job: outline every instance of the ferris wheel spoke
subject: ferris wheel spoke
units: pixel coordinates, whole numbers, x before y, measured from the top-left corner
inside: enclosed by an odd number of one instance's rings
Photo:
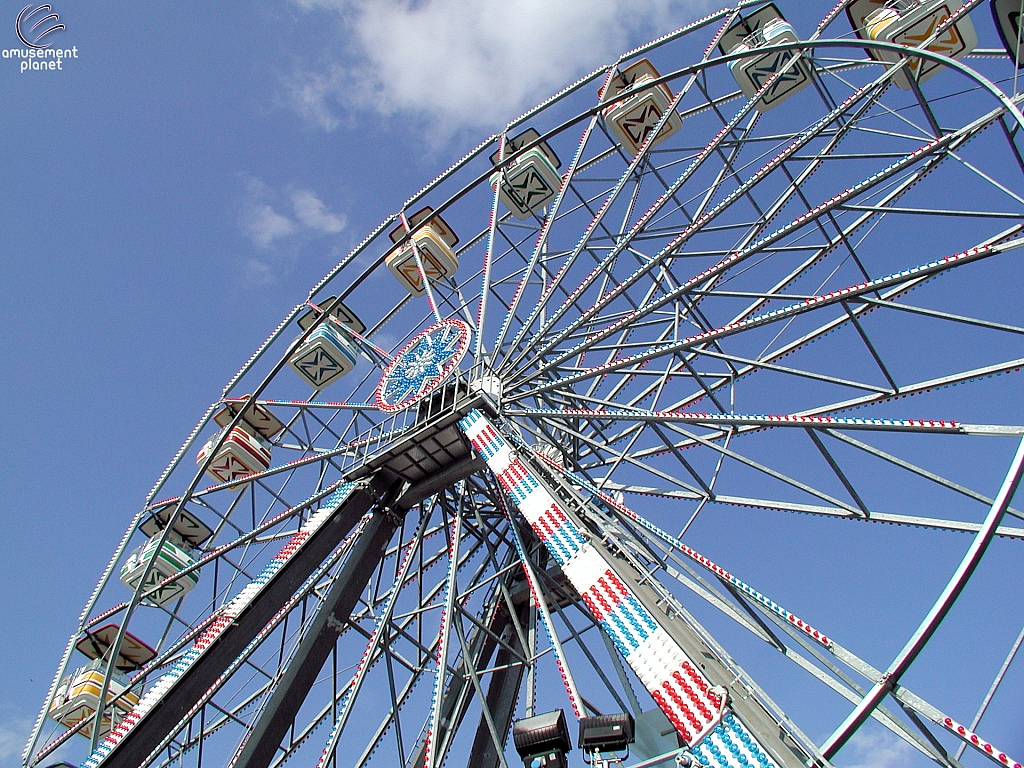
[[[976,533],[981,524],[934,518],[873,511],[870,518],[851,514],[844,509],[778,500],[737,496],[728,494],[716,494],[713,498],[707,499],[707,503],[727,505],[774,511],[794,512],[893,525],[898,525],[956,532]],[[704,497],[683,491],[644,486],[604,483],[603,488],[607,490],[677,501],[704,501]],[[1005,526],[998,528],[999,536],[1011,539],[1024,539],[1024,528]]]
[[[447,669],[452,622],[456,621],[454,610],[456,591],[458,549],[462,530],[462,512],[460,499],[459,509],[451,511],[452,520],[448,534],[449,566],[445,584],[440,624],[437,658],[437,669],[430,716],[423,742],[423,764],[425,768],[432,768],[443,760],[443,752],[439,752],[438,743],[442,735],[442,714],[445,674]]]
[[[773,645],[785,655],[851,702],[858,703],[865,691],[822,654],[824,650],[875,685],[886,678],[882,673],[836,642],[834,638],[825,636],[761,593],[630,510],[578,476],[568,473],[567,478],[593,493],[628,522],[641,523],[647,532],[656,535],[652,542],[663,555],[658,555],[649,549],[638,549],[624,529],[626,546],[643,562],[651,558],[671,577],[679,581],[764,641]],[[751,616],[756,609],[799,643],[839,679],[831,676],[788,647],[761,621],[756,625],[751,624],[744,614],[735,611],[725,596],[702,578],[681,558],[680,554],[713,573],[736,602],[747,605]],[[920,720],[915,717],[911,718],[927,739],[922,740],[879,705],[872,710],[870,715],[932,759],[944,766],[952,765],[945,752]],[[950,718],[930,704],[901,686],[897,686],[890,692],[905,710],[909,708],[938,724],[949,728]],[[685,570],[689,577],[666,563],[665,556]]]
[[[693,232],[704,228],[738,199],[748,194],[759,182],[815,138],[831,123],[839,119],[845,109],[863,98],[865,102],[860,108],[865,111],[879,96],[870,87],[857,92],[844,103],[842,109],[837,108],[800,135],[780,154],[775,157],[712,209],[697,216],[650,262],[658,265],[664,257],[683,246]],[[598,299],[594,306],[583,313],[542,347],[531,351],[536,359],[550,351],[570,333],[592,318],[595,312],[622,293],[645,274],[647,270],[641,269],[619,284],[617,289]],[[738,116],[729,122],[693,163],[678,178],[669,191],[673,193],[686,182],[707,158],[720,150],[720,145],[725,136],[735,128],[748,110],[741,110]],[[767,212],[760,213],[759,220],[763,222],[762,227],[780,210],[794,192],[795,181],[789,191],[784,193]],[[754,228],[737,250],[743,250],[761,229]],[[808,178],[823,160],[817,159],[804,172]],[[647,216],[657,212],[669,197],[667,193]],[[848,127],[833,137],[830,148],[835,147]],[[633,236],[647,221],[643,217],[629,233]],[[548,322],[548,328],[565,312],[562,308]],[[580,293],[590,285],[585,281],[576,291]],[[625,243],[613,250],[612,254],[625,247]],[[713,189],[708,192],[709,197],[714,193]],[[522,355],[511,363],[520,361]],[[611,255],[606,261],[611,262]]]
[[[830,759],[849,739],[870,714],[890,692],[917,657],[968,581],[995,533],[1024,472],[1024,439],[1022,439],[1000,489],[983,524],[945,588],[917,629],[883,675],[861,699],[852,711],[822,746],[822,754]]]
[[[486,249],[482,271],[481,284],[476,320],[477,331],[475,340],[474,357],[479,360],[482,356],[483,348],[483,330],[486,320],[487,302],[490,292],[490,285],[494,255],[495,239],[499,216],[499,196],[500,182],[494,184]],[[504,161],[507,144],[507,132],[502,132],[498,139],[499,153],[498,157],[499,165]],[[508,182],[507,174],[503,169],[502,180]]]
[[[695,498],[708,498],[702,486],[708,485],[706,481],[701,481],[696,486],[658,467],[652,466],[650,462],[642,462],[635,457],[643,451],[636,451],[629,453],[622,449],[614,448],[612,441],[600,435],[582,431],[581,427],[574,426],[570,423],[557,422],[552,425],[561,433],[579,442],[582,447],[580,459],[583,466],[589,469],[600,467],[606,468],[610,465],[626,464],[669,483],[686,492],[693,494]],[[671,447],[662,446],[658,451],[670,451]]]
[[[694,424],[718,431],[724,425],[763,428],[794,428],[802,430],[812,429],[826,431],[850,430],[880,432],[903,432],[945,434],[970,434],[969,427],[954,421],[935,420],[869,418],[849,418],[792,414],[774,415],[699,413],[634,409],[564,409],[544,408],[530,409],[523,408],[506,411],[507,416],[578,421],[583,420],[590,421],[638,423],[648,424],[671,423]],[[1001,429],[992,425],[993,434],[1020,434],[1024,427],[1006,427]],[[621,438],[616,434],[610,441],[614,442]]]
[[[861,296],[886,290],[901,292],[908,290],[907,282],[941,273],[965,264],[1012,250],[1022,245],[1024,240],[984,245],[894,274],[821,295],[812,300],[782,308],[679,341],[657,345],[642,353],[626,356],[579,373],[537,385],[530,389],[510,395],[510,400],[517,401],[554,388],[565,388],[579,381],[609,374],[621,369],[640,364],[664,355],[690,350],[701,344],[721,339],[746,330],[833,305],[842,305]]]
[[[972,732],[977,728],[991,701],[1000,686],[1009,667],[1024,641],[1024,628],[1022,628],[994,679],[969,727]],[[959,760],[965,750],[970,738],[959,746],[955,758]]]
[[[887,195],[887,202],[897,199],[901,193],[909,189],[923,174],[928,172],[948,154],[948,150],[954,143],[950,141],[953,133],[941,139],[931,142],[910,155],[906,155],[875,176],[850,188],[826,203],[811,209],[809,214],[781,227],[772,235],[726,257],[717,265],[646,305],[632,316],[624,318],[589,336],[589,340],[599,340],[606,337],[627,323],[631,323],[688,293],[701,282],[721,275],[727,266],[743,260],[780,240],[783,234],[793,230],[805,220],[816,220],[817,216],[830,212],[837,206],[878,185],[882,180],[905,170],[919,159],[924,159],[923,166]],[[548,359],[537,367],[539,371],[547,370],[578,354],[582,345],[577,346]],[[957,144],[964,142],[990,122],[990,115],[959,131]],[[799,269],[779,284],[781,289],[815,263],[820,255],[806,261],[806,267]],[[568,326],[573,330],[585,320],[591,320],[599,305]],[[844,239],[842,235],[824,246],[821,253],[825,253]],[[742,318],[763,305],[759,302],[737,317]],[[858,227],[865,223],[870,214],[866,214],[854,226]],[[542,357],[539,353],[531,357],[531,362]],[[629,284],[628,279],[620,285]]]
[[[608,488],[657,497],[699,500],[707,498],[708,502],[771,510],[789,511],[912,526],[921,526],[953,531],[974,532],[979,527],[975,523],[918,516],[888,513],[872,510],[867,517],[859,510],[782,500],[771,500],[763,497],[755,498],[716,493],[710,498],[669,489],[630,485],[604,484]],[[835,432],[829,434],[839,440],[859,448],[910,473],[937,485],[978,502],[986,503],[987,497],[928,470],[923,469],[892,455]],[[999,535],[1018,539],[1022,529],[1004,527]],[[1024,513],[1010,507],[1008,513],[1018,517],[1024,517]],[[593,472],[601,464],[593,464],[586,467]]]
[[[552,207],[539,234],[525,271],[512,297],[509,311],[504,320],[494,343],[494,350],[492,354],[492,367],[499,350],[504,348],[506,336],[510,329],[510,323],[513,317],[517,317],[528,281],[536,268],[541,255],[545,251],[548,237],[553,225],[559,218],[559,212],[564,198],[570,186],[570,182],[580,165],[584,150],[594,129],[598,124],[598,117],[595,113],[588,121],[565,175],[552,203]],[[517,342],[513,341],[510,346],[514,349]],[[516,329],[516,337],[520,335],[520,330]]]
[[[718,445],[717,441],[706,438],[677,424],[665,424],[671,431],[684,436],[695,443],[710,449],[724,457],[777,481],[790,489],[796,490],[846,511],[850,515],[859,518],[866,516],[861,510],[844,502],[821,490],[788,475],[724,445]],[[663,443],[656,448],[635,452],[637,453],[669,451],[678,459],[682,457],[679,445],[673,443],[659,432]]]
[[[623,252],[632,247],[638,235],[643,232],[646,224],[654,218],[675,195],[677,191],[702,165],[713,153],[713,149],[724,140],[727,129],[723,129],[719,135],[670,186],[663,183],[665,190],[658,200],[614,245],[608,255],[604,257],[578,287],[566,295],[566,299],[537,332],[541,336],[553,329],[555,324],[578,299],[597,279],[610,273],[609,266],[615,262]],[[542,354],[553,344],[557,344],[563,334],[570,333],[587,318],[589,310],[583,309],[579,320],[555,336],[552,342],[537,350],[526,347],[514,358],[509,354],[499,367],[503,370],[518,364],[527,353]],[[619,282],[611,292],[599,292],[598,305],[617,297],[628,286]],[[661,267],[656,256],[634,273],[634,281],[645,275],[651,269]],[[678,209],[685,214],[685,207],[680,202]],[[692,218],[686,214],[687,224],[692,223]],[[706,194],[713,194],[714,188]]]
[[[547,303],[556,285],[560,285],[562,277],[566,274],[589,244],[598,229],[602,229],[612,242],[616,239],[607,229],[604,220],[627,185],[634,179],[634,175],[646,160],[646,150],[678,104],[684,93],[675,95],[668,107],[659,119],[656,126],[644,141],[640,152],[628,162],[627,168],[613,186],[593,216],[573,250],[568,253],[553,282],[541,296],[540,301],[536,307],[530,311],[519,330],[510,343],[510,351],[520,347],[524,335],[533,325],[537,318],[539,308]],[[570,305],[575,304],[575,297],[571,294],[568,300]],[[599,269],[590,273],[596,279]],[[504,361],[498,368],[506,367]]]
[[[960,372],[950,375],[906,385],[897,394],[882,392],[808,409],[792,415],[796,417],[818,417],[856,408],[888,401],[897,397],[901,398],[1016,371],[1024,366],[1023,358]],[[1010,435],[1020,434],[1020,426],[958,424],[958,428],[966,434],[991,435],[1005,434]],[[738,433],[760,428],[755,426],[739,426]],[[693,441],[681,441],[678,447],[693,447]],[[681,406],[677,404],[673,411],[677,411]],[[604,406],[613,405],[606,402]]]
[[[825,450],[824,455],[833,471],[837,474],[856,504],[855,507],[840,501],[823,492],[773,469],[726,447],[717,447],[721,460],[728,459],[770,476],[784,485],[828,502],[828,508],[821,508],[819,504],[813,509],[828,509],[830,514],[857,519],[868,519],[874,515],[874,511],[868,509],[831,455]],[[695,471],[682,456],[679,446],[673,446],[673,442],[656,427],[655,432],[661,442],[657,447],[634,450],[631,454],[660,454],[666,452],[674,456],[690,475],[699,478],[703,493],[695,493],[693,497],[724,502],[724,498],[713,491],[714,477],[708,482],[701,481]],[[693,442],[707,445],[712,442],[687,430],[677,428],[672,431],[685,435]],[[776,508],[778,503],[766,502],[761,505],[768,508]],[[810,509],[810,505],[798,504],[799,510]],[[622,461],[617,457],[610,466],[615,467]],[[820,452],[822,447],[815,435],[814,440]],[[592,463],[589,468],[596,469],[598,465]],[[715,478],[721,468],[720,464],[716,470]],[[602,463],[607,467],[607,461]]]
[[[838,431],[830,429],[825,432],[837,440],[909,472],[983,504],[991,506],[994,500],[939,475],[864,442],[853,438]],[[1024,520],[1024,513],[1009,506],[1007,512]],[[1012,431],[1008,429],[1001,434],[1009,435],[1024,433],[1019,427]],[[998,430],[992,429],[990,434],[1000,434]]]
[[[783,291],[833,250],[837,246],[841,244],[850,249],[849,238],[872,219],[871,213],[862,216],[843,228],[836,223],[837,235],[833,237],[827,237],[822,245],[811,253],[806,260],[776,283],[768,292],[766,298],[770,298]],[[885,208],[890,206],[907,192],[925,175],[933,171],[935,167],[945,159],[946,154],[940,153],[928,158],[919,169],[910,174],[888,191],[878,205],[881,211],[872,211],[872,213],[886,213]],[[744,311],[734,316],[733,320],[738,321],[744,319],[765,306],[765,302],[755,302]],[[706,293],[712,294],[716,292],[714,288],[709,288]],[[693,291],[693,295],[700,296],[705,292]],[[893,156],[903,157],[901,153]],[[764,250],[771,253],[771,249]]]
[[[1002,183],[993,178],[990,174],[985,172],[972,163],[967,160],[954,151],[950,153],[952,157],[956,159],[961,166],[965,168],[997,190],[1015,204],[1018,205],[1024,204],[1024,197],[1017,194],[1008,188]]]
[[[851,703],[859,702],[865,690],[832,660],[839,659],[870,680],[877,680],[881,674],[846,649],[833,642],[827,656],[820,644],[809,639],[805,633],[793,625],[793,620],[787,620],[747,597],[743,592],[735,588],[728,590],[735,601],[746,607],[748,613],[739,610],[719,591],[699,576],[665,545],[660,544],[659,548],[680,567],[684,569],[685,573],[658,558],[664,572],[760,639],[782,653],[785,658],[792,662]],[[927,757],[943,766],[952,767],[944,751],[937,751],[931,743],[916,734],[883,706],[879,706],[870,714],[872,718]],[[754,623],[747,617],[756,610],[800,646],[814,661],[784,642],[777,633],[771,632],[763,622]],[[894,695],[902,706],[909,706],[906,695],[900,696],[898,691]],[[719,576],[720,582],[728,583]]]
[[[950,489],[960,492],[966,490],[934,473],[929,472],[899,459],[889,454],[874,449],[868,444],[845,435],[840,430],[823,425],[821,431],[843,442],[859,447],[863,451],[886,461],[923,478],[944,485]],[[717,450],[721,455],[762,472],[766,471],[770,474],[772,470],[756,461],[743,457],[736,451],[731,452],[723,446],[718,446],[716,438],[722,434],[700,435],[675,423],[665,423],[666,428],[677,434],[684,436],[685,440],[675,444],[677,452],[682,450],[683,445],[692,446],[698,444],[709,447],[715,445]],[[818,497],[830,504],[837,506],[857,517],[869,517],[873,512],[869,514],[832,499],[826,500],[822,497]],[[650,454],[661,453],[665,451],[665,445],[657,445],[636,454]],[[954,426],[953,430],[938,428],[936,432],[956,433],[960,431]],[[885,432],[889,430],[886,425],[879,429],[867,428],[873,431]],[[805,431],[815,431],[810,425],[805,425]],[[776,479],[789,482],[784,476],[778,476]],[[970,495],[980,502],[984,497]],[[767,419],[763,424],[770,424],[771,420]],[[667,440],[667,444],[673,444],[671,440]],[[815,439],[815,447],[819,440]],[[804,486],[803,490],[810,490]],[[784,421],[783,417],[778,421]],[[926,429],[921,431],[930,431]]]

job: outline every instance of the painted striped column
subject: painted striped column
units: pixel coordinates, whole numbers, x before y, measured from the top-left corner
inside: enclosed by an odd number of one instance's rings
[[[169,689],[195,665],[205,652],[225,631],[247,606],[249,606],[271,580],[313,534],[328,520],[356,487],[356,483],[344,483],[324,501],[320,509],[307,520],[257,576],[241,590],[239,594],[215,613],[210,623],[194,642],[156,682],[144,694],[137,705],[110,732],[83,764],[81,768],[97,768],[104,759],[136,725],[147,714],[158,704]]]
[[[753,738],[734,716],[728,725],[722,720],[727,714],[725,697],[702,672],[699,666],[659,624],[655,617],[617,573],[606,555],[577,524],[492,425],[480,412],[474,410],[459,422],[475,451],[482,457],[612,641],[686,743],[692,747],[720,729],[731,743],[746,744],[739,736],[731,736],[732,722],[754,744]],[[755,761],[747,767],[742,761],[718,763],[724,768],[777,768],[759,747],[768,762],[762,763],[750,752]],[[716,751],[732,753],[721,737],[713,737]],[[711,742],[704,740],[711,756]],[[743,756],[745,747],[737,747]]]

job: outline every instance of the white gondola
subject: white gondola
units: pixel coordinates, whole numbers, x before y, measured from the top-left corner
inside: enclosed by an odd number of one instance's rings
[[[353,370],[356,366],[359,354],[358,349],[343,330],[327,321],[311,333],[289,358],[288,362],[294,371],[315,389],[322,389]]]
[[[453,249],[458,242],[457,236],[439,215],[423,223],[433,212],[432,207],[426,207],[407,218],[412,235],[405,243],[391,252],[386,258],[387,267],[403,287],[412,295],[418,297],[425,295],[426,289],[423,280],[424,274],[428,282],[433,283],[454,274],[458,268],[458,259]],[[405,226],[399,226],[388,234],[393,243],[398,243],[406,234]],[[420,264],[415,260],[418,253]],[[421,264],[423,275],[420,271]]]
[[[253,432],[250,427],[243,423],[229,430],[223,430],[208,441],[199,451],[196,459],[197,465],[201,465],[212,452],[213,458],[206,470],[207,474],[218,482],[231,482],[268,468],[271,462],[271,444],[261,436]],[[217,443],[228,432],[219,448],[214,453]]]
[[[972,52],[977,45],[977,36],[972,22],[966,15],[932,40],[938,27],[962,6],[948,0],[889,0],[884,6],[873,11],[863,21],[863,31],[870,40],[892,43],[910,48],[921,48],[954,59],[960,59]],[[937,74],[943,67],[939,63],[915,57],[906,57],[906,63],[894,77],[895,84],[906,91],[912,88],[911,80],[921,83]],[[877,58],[895,64],[905,59],[895,51],[877,51]]]
[[[857,37],[864,39],[870,39],[865,30],[865,22],[868,16],[885,6],[887,0],[850,0],[846,7],[846,12],[849,22]],[[877,50],[873,48],[865,48],[866,53],[875,60],[881,60]]]
[[[773,82],[755,104],[757,111],[764,112],[774,108],[809,85],[811,80],[807,65],[802,61],[798,50],[789,49],[785,50],[772,50],[731,61],[728,65],[741,90],[748,98],[752,98],[773,78]],[[723,47],[723,51],[729,53],[755,52],[759,49],[786,43],[794,43],[800,41],[794,29],[770,4],[756,14],[741,20],[726,33],[728,48]]]
[[[604,108],[601,113],[607,127],[622,147],[628,150],[631,155],[635,155],[666,112],[674,98],[672,92],[665,83],[644,88],[644,84],[659,78],[660,74],[649,60],[641,59],[620,72],[611,71],[598,93],[601,103],[609,102],[621,96],[627,96]],[[656,137],[651,143],[651,147],[670,137],[680,129],[682,121],[677,112],[673,109]]]
[[[79,734],[88,737],[92,736],[94,717],[99,706],[103,681],[110,666],[107,656],[119,630],[118,625],[110,624],[87,634],[75,645],[90,661],[62,679],[56,689],[48,711],[49,717],[67,728],[73,728],[81,723]],[[127,673],[136,670],[156,656],[155,651],[130,633],[125,633],[111,676],[105,699],[107,705],[101,719],[100,736],[106,733],[139,703],[139,692],[132,689]]]
[[[561,177],[558,171],[561,162],[545,141],[531,148],[514,160],[502,171],[494,173],[490,178],[491,186],[497,186],[500,200],[516,218],[527,219],[554,199],[561,184]],[[530,128],[505,142],[505,157],[507,158],[538,139],[540,134],[534,129]],[[500,161],[500,152],[490,156],[492,164],[497,165]]]
[[[245,395],[239,398],[225,399],[223,408],[215,414],[214,420],[220,427],[227,427],[234,419],[242,411],[242,420],[257,433],[269,441],[284,428],[283,423],[266,407],[256,402],[250,402],[250,395]]]
[[[147,542],[133,551],[122,567],[120,577],[122,582],[133,590],[137,589],[148,569],[144,588],[151,591],[145,601],[149,605],[165,605],[184,596],[199,582],[198,570],[190,572],[170,581],[166,580],[195,563],[194,550],[212,535],[212,531],[200,520],[185,510],[179,514],[171,530],[164,534],[168,517],[174,509],[170,507],[162,513],[157,513],[142,524],[141,531],[149,537]],[[161,537],[166,539],[160,546]]]
[[[316,390],[322,389],[353,370],[358,362],[359,351],[345,329],[350,329],[359,335],[366,331],[366,325],[340,299],[330,296],[320,301],[318,306],[299,317],[298,324],[303,331],[309,330],[325,313],[329,318],[321,323],[291,355],[288,361],[293,370]],[[254,404],[243,419],[266,439],[271,437],[284,427],[267,409]],[[223,425],[227,422],[217,421]],[[273,432],[267,431],[276,427]]]

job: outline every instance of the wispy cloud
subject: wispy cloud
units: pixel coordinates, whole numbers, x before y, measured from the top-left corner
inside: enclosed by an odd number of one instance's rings
[[[709,4],[703,0],[419,0],[291,0],[303,12],[337,14],[340,21],[337,48],[342,54],[299,69],[292,78],[288,89],[293,106],[313,125],[329,131],[340,125],[339,109],[372,109],[387,116],[401,111],[425,120],[436,130],[448,132],[466,128],[490,127],[502,123],[587,70],[612,59],[644,33],[664,32],[690,19]]]
[[[242,225],[245,232],[256,245],[262,248],[269,248],[274,241],[292,234],[296,229],[296,225],[292,220],[276,211],[271,205],[264,203],[257,203],[248,207],[243,215]]]
[[[847,747],[847,758],[856,761],[851,764],[846,762],[840,763],[847,768],[907,768],[911,763],[911,759],[915,752],[909,744],[890,732],[875,728],[868,730],[863,728],[852,737]]]
[[[310,230],[326,234],[334,234],[342,231],[346,225],[343,218],[328,211],[324,203],[312,192],[308,190],[297,190],[291,193],[291,201],[294,213],[299,223]]]
[[[345,69],[337,64],[327,65],[327,70],[322,72],[304,69],[294,73],[288,78],[286,88],[287,101],[308,124],[328,132],[334,130],[341,122],[336,115],[333,106],[345,80]]]
[[[7,765],[14,765],[14,757],[19,756],[27,740],[32,723],[30,719],[20,716],[11,716],[0,721],[0,764]]]
[[[244,174],[240,177],[244,187],[238,221],[241,232],[256,247],[257,252],[242,261],[238,272],[240,281],[247,286],[256,287],[274,282],[279,269],[294,260],[296,248],[313,237],[335,235],[345,230],[346,222],[344,215],[331,211],[325,202],[312,190],[298,187],[289,187],[283,190],[275,190],[257,177]]]
[[[245,193],[240,216],[240,225],[244,234],[259,248],[268,249],[279,241],[294,235],[311,234],[337,234],[343,230],[346,222],[343,216],[330,211],[324,202],[310,189],[292,188],[282,193],[277,192],[256,177],[243,175]]]

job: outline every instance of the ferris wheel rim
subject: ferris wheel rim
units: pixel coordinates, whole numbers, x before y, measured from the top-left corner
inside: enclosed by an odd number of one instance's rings
[[[1015,104],[1002,94],[996,88],[991,82],[982,78],[964,65],[937,55],[938,54],[929,54],[933,59],[937,60],[941,59],[942,63],[952,69],[956,69],[969,78],[973,77],[979,86],[997,96],[1003,104],[1006,112],[1010,114],[1017,123],[1024,127],[1024,119],[1021,115]],[[866,47],[874,47],[879,49],[883,49],[888,45],[890,49],[899,50],[905,50],[899,47],[889,44],[875,44],[871,46],[865,46],[863,41],[854,42],[850,41],[816,40],[812,40],[786,46],[780,46],[780,49],[790,49],[794,50],[806,48],[819,48],[840,47],[857,48],[862,49]],[[397,220],[393,216],[377,227],[368,239],[355,250],[337,267],[322,281],[318,284],[310,294],[311,301],[319,292],[323,290],[330,281],[330,276],[332,273],[336,275],[341,271],[342,265],[349,263],[358,255],[365,246],[374,241],[392,224]],[[461,195],[465,194],[468,189],[478,187],[485,181],[489,174],[485,174],[469,184],[463,187],[462,191],[457,193],[436,210],[437,215],[444,212],[448,206],[454,205]],[[573,118],[571,123],[567,123],[560,126],[542,137],[550,137],[573,125],[587,117],[595,119],[600,110],[600,107],[594,107],[581,115]],[[277,338],[292,321],[304,305],[300,305],[289,314],[279,328],[261,349],[265,349],[273,339]],[[127,544],[129,538],[136,524],[146,512],[151,510],[151,499],[147,501],[146,508],[137,515],[135,522],[130,526],[122,545],[118,549],[118,553],[122,551]],[[284,358],[281,361],[266,377],[262,386],[253,390],[253,397],[255,400],[269,382],[283,366]],[[187,450],[189,446],[209,420],[213,413],[214,407],[210,409],[196,430],[186,443],[186,447],[182,450]],[[719,63],[727,63],[726,59],[719,59],[717,58],[712,61],[704,62],[700,65],[694,65],[702,68],[706,68]],[[196,487],[194,485],[181,495],[182,501],[178,508],[183,508],[184,500],[187,497],[192,497]],[[663,81],[667,82],[676,78],[683,76],[684,70],[680,70],[676,72],[662,77]],[[379,269],[386,255],[383,255],[375,262],[373,267],[367,269],[363,274],[368,275],[372,270]],[[225,390],[224,396],[227,397],[231,390],[237,383],[240,376],[236,376]],[[463,281],[461,285],[469,285],[478,276],[475,274],[471,277]],[[116,565],[120,555],[115,553],[115,558],[111,561],[110,570]],[[137,603],[143,599],[141,592],[134,595],[133,600]],[[241,413],[235,417],[232,426],[237,425],[241,420]],[[351,292],[362,280],[357,280],[347,291]],[[504,133],[493,135],[489,141],[493,141],[496,137],[500,140]],[[420,194],[421,196],[434,187],[428,185]],[[196,483],[202,475],[202,467],[196,477]],[[127,620],[122,628],[122,632],[126,630],[127,626]],[[345,298],[348,294],[343,293],[339,298]],[[416,334],[417,330],[411,330],[410,335]],[[734,55],[732,59],[738,59],[740,55]],[[71,653],[71,647],[69,644],[68,655]],[[254,362],[254,360],[250,360],[247,366]],[[85,622],[85,614],[83,614],[82,621]],[[488,146],[486,141],[481,147]],[[977,78],[981,78],[984,82],[979,82]],[[261,354],[260,349],[258,349],[256,354]],[[738,8],[747,5],[742,3]],[[245,372],[245,366],[240,374]],[[90,609],[87,605],[86,613]],[[99,736],[97,728],[97,733],[93,736]],[[343,407],[345,404],[336,404]],[[523,395],[520,399],[527,396]],[[685,69],[694,69],[692,67]]]

